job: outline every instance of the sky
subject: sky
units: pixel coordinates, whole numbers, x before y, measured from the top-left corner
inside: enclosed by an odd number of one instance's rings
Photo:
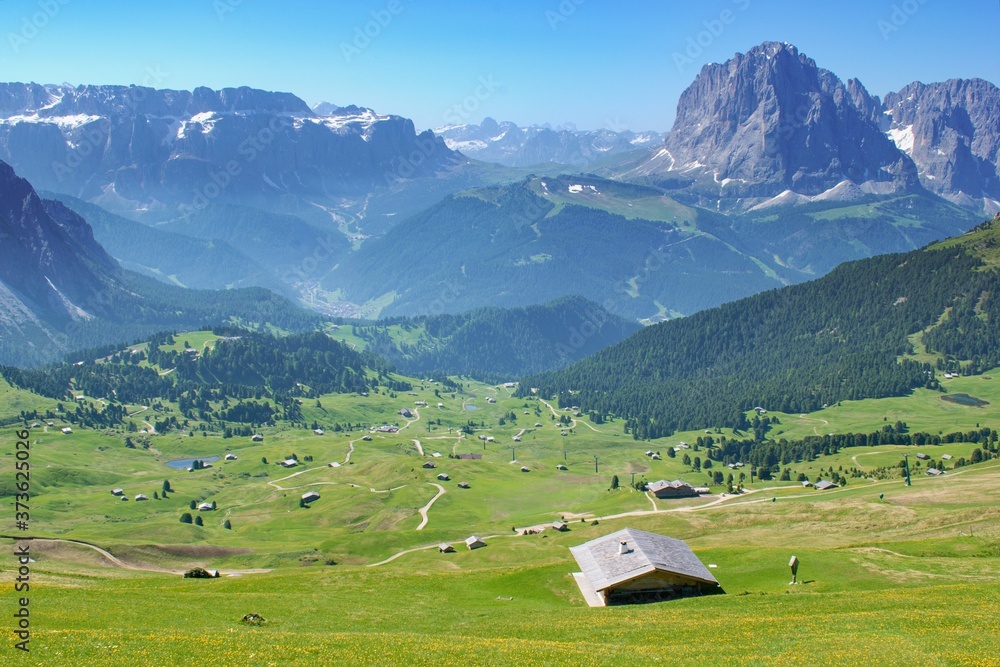
[[[310,104],[326,101],[341,105],[355,104],[412,118],[420,130],[491,117],[523,124],[572,125],[580,129],[670,130],[679,96],[706,62],[721,62],[764,41],[786,41],[843,79],[858,78],[872,92],[882,96],[911,82],[981,77],[1000,85],[1000,55],[995,38],[1000,21],[1000,0],[719,0],[678,2],[673,0],[361,0],[320,2],[293,0],[0,0],[0,80],[44,83],[131,84],[178,89],[246,86],[294,93]]]

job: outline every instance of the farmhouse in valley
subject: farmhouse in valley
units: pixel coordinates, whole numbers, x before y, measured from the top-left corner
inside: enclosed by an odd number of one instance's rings
[[[587,603],[593,607],[621,604],[652,602],[719,592],[719,583],[700,560],[683,541],[629,527],[569,549],[583,571],[573,575]]]

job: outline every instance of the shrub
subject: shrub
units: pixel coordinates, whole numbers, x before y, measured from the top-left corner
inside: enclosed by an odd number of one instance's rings
[[[181,515],[180,520],[181,523],[191,524],[193,521],[192,514],[186,512]]]

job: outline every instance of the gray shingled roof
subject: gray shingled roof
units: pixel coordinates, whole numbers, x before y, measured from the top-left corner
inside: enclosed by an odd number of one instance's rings
[[[676,489],[693,489],[692,485],[680,480],[670,481],[661,480],[647,484],[647,490],[654,493],[661,490],[669,488]]]
[[[584,573],[594,586],[595,590],[600,591],[657,570],[679,574],[706,583],[719,583],[684,541],[630,528],[626,528],[570,549]],[[630,553],[618,555],[621,541],[626,541]]]

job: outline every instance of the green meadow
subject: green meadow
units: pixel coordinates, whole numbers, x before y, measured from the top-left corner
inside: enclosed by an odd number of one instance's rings
[[[707,486],[709,475],[682,463],[682,455],[706,457],[692,447],[669,458],[666,450],[706,434],[698,431],[650,442],[634,441],[618,420],[598,425],[537,398],[517,398],[506,388],[459,378],[461,390],[414,378],[412,392],[330,395],[303,403],[304,420],[322,426],[324,434],[280,425],[260,429],[261,443],[190,424],[190,430],[157,434],[141,432],[177,406],[129,406],[135,429],[60,431],[66,424],[57,417],[31,429],[31,653],[14,650],[13,616],[3,613],[4,664],[63,665],[404,665],[430,663],[446,665],[636,665],[680,660],[721,665],[996,665],[1000,649],[1000,510],[996,502],[1000,460],[990,460],[929,479],[915,466],[911,488],[898,479],[850,478],[848,486],[823,493],[788,482],[744,480],[744,494],[724,495],[722,486],[697,499],[655,500],[631,487],[632,480],[679,479]],[[590,609],[570,576],[577,568],[567,549],[628,525],[686,540],[722,584],[725,594],[649,605]],[[989,375],[944,381],[949,394],[965,393],[989,403],[981,408],[941,400],[942,393],[920,390],[906,398],[845,402],[808,415],[781,415],[768,437],[790,439],[825,433],[870,432],[903,420],[912,432],[946,433],[999,424],[1000,388]],[[970,458],[974,443],[956,443],[931,447],[855,447],[788,467],[813,479],[826,470],[892,468],[908,453]],[[12,554],[15,426],[0,428],[0,484],[5,558],[0,561],[0,599],[13,614],[16,565]],[[10,424],[22,410],[57,406],[4,384],[0,386],[0,413]],[[210,580],[183,579],[179,574],[194,566],[220,569],[222,577]],[[172,469],[167,461],[221,457],[203,470]],[[485,538],[488,547],[469,552],[461,541],[473,534]],[[789,586],[788,559],[800,558],[799,585]],[[255,627],[240,621],[246,613],[259,613],[267,622]],[[560,518],[570,523],[567,533],[544,528]],[[191,501],[216,503],[216,510],[191,510]],[[200,349],[211,338],[177,337]],[[179,521],[184,512],[202,518],[202,526]],[[299,498],[311,490],[321,497],[304,507]],[[438,553],[439,542],[454,543],[456,553]],[[392,424],[398,433],[371,431]],[[294,454],[296,467],[278,465]],[[110,493],[123,488],[126,502]]]

